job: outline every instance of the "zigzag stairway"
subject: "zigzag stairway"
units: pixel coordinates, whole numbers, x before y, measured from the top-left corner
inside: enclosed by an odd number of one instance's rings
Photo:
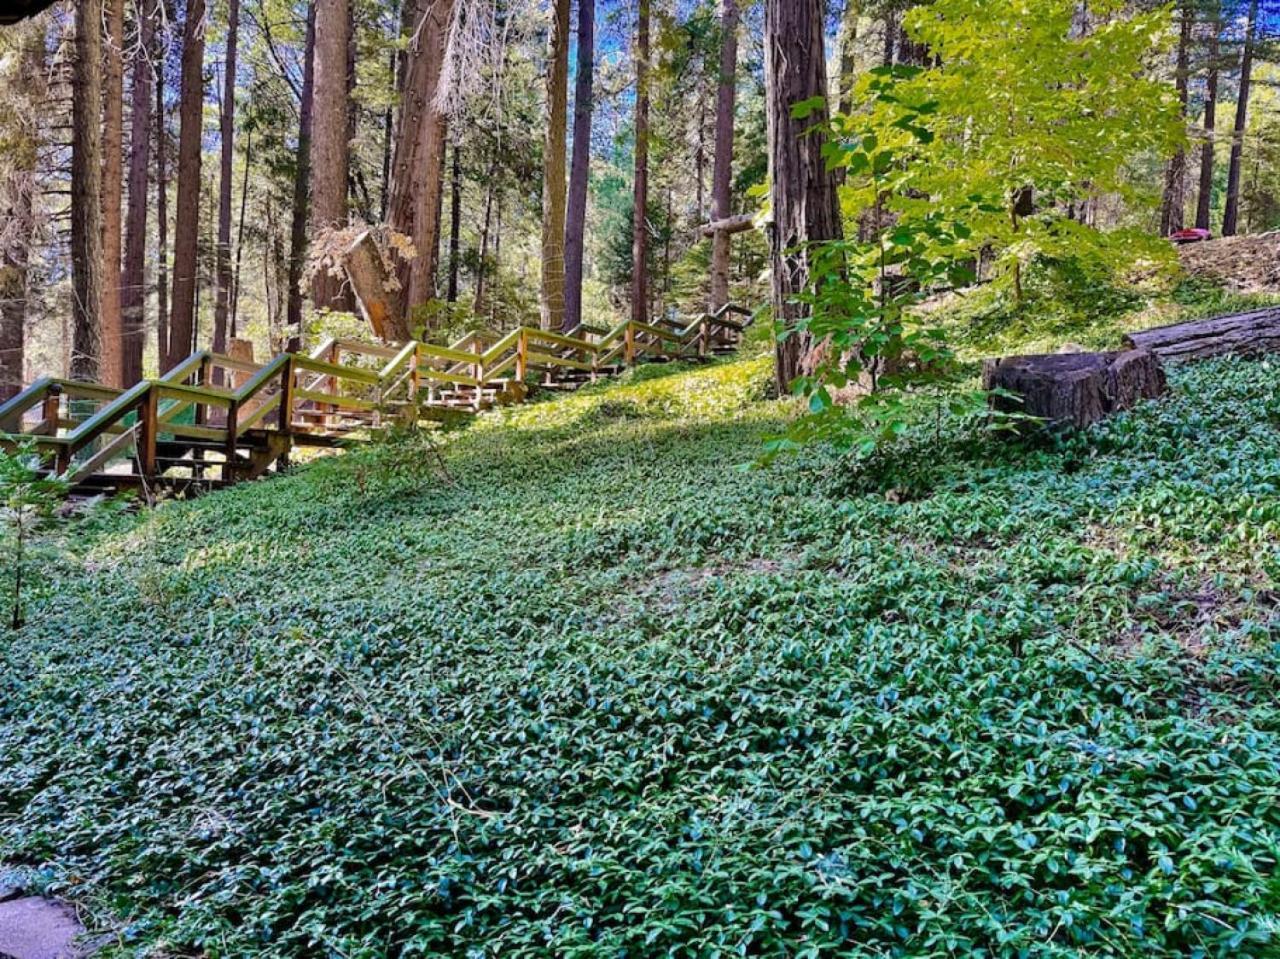
[[[625,322],[608,331],[584,326],[571,335],[523,326],[501,335],[474,332],[448,347],[415,341],[394,347],[344,339],[327,339],[308,354],[281,353],[262,365],[209,351],[198,351],[160,377],[122,390],[95,383],[45,377],[0,406],[0,447],[32,444],[46,459],[49,471],[65,478],[73,490],[87,493],[135,490],[148,500],[159,489],[200,491],[250,480],[286,466],[294,447],[336,447],[363,440],[387,424],[457,419],[500,404],[524,402],[531,385],[551,389],[573,389],[641,362],[707,358],[735,350],[750,319],[749,310],[730,304],[686,324]]]

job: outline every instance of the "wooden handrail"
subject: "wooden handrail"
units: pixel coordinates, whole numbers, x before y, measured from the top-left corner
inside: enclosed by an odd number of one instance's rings
[[[41,421],[28,430],[39,446],[55,453],[57,468],[77,482],[104,468],[133,442],[139,475],[153,481],[175,460],[158,442],[162,433],[190,453],[191,474],[199,479],[208,468],[220,468],[224,483],[258,475],[278,458],[283,461],[294,442],[338,442],[354,429],[378,428],[384,414],[420,416],[423,405],[479,410],[497,398],[523,399],[525,378],[533,371],[571,371],[595,379],[600,371],[651,354],[675,358],[707,355],[713,327],[742,332],[754,316],[746,309],[728,303],[712,313],[702,313],[683,326],[661,319],[649,324],[627,320],[608,331],[583,326],[570,333],[523,325],[500,335],[472,330],[448,346],[413,341],[393,346],[328,337],[307,354],[280,353],[264,365],[209,351],[196,351],[155,380],[142,381],[123,391],[105,385],[45,377],[0,406],[0,442],[11,443],[26,414],[43,402]],[[77,425],[61,413],[62,396],[104,401],[100,409]],[[216,367],[250,374],[237,390],[210,386],[210,370]],[[113,437],[73,470],[71,457],[103,435]],[[226,410],[225,426],[207,421],[209,407]],[[203,459],[212,441],[223,455],[222,461]],[[371,387],[348,395],[338,388],[345,382]],[[177,422],[179,415],[194,408],[194,423]],[[725,318],[729,312],[748,318],[743,324]],[[373,369],[359,357],[385,360]],[[259,399],[260,394],[278,384],[278,392]],[[252,441],[240,439],[256,428]]]

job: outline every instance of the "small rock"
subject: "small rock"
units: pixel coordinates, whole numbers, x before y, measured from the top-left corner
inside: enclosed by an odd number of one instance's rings
[[[85,954],[76,947],[76,940],[84,931],[72,910],[63,904],[35,896],[26,896],[0,903],[0,956],[16,959],[74,959]]]

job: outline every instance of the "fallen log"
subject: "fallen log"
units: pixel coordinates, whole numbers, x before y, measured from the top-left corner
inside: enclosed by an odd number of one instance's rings
[[[1013,396],[993,392],[989,401],[991,408],[1000,412],[1029,414],[1044,419],[1053,427],[1086,427],[1116,412],[1132,408],[1142,399],[1155,398],[1165,393],[1166,379],[1156,356],[1148,350],[1131,350],[1120,352],[1015,356],[984,361],[983,389],[1004,391]]]
[[[1205,358],[1224,355],[1251,356],[1280,351],[1280,308],[1269,308],[1249,312],[1166,326],[1128,334],[1123,341],[1128,348],[1149,350],[1166,362]]]

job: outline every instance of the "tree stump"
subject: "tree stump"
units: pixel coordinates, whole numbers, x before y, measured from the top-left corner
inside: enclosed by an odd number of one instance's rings
[[[1072,427],[1084,428],[1116,412],[1132,408],[1141,400],[1158,397],[1166,391],[1166,379],[1156,356],[1148,350],[1131,350],[1120,352],[1016,356],[989,360],[984,363],[983,386],[986,390],[1002,389],[1017,396],[991,395],[990,406],[1000,412],[1019,412],[1043,418],[1054,428]]]
[[[1129,334],[1125,338],[1125,345],[1131,348],[1149,350],[1165,361],[1199,359],[1223,355],[1254,356],[1269,352],[1280,352],[1280,307],[1248,312],[1161,327]]]

